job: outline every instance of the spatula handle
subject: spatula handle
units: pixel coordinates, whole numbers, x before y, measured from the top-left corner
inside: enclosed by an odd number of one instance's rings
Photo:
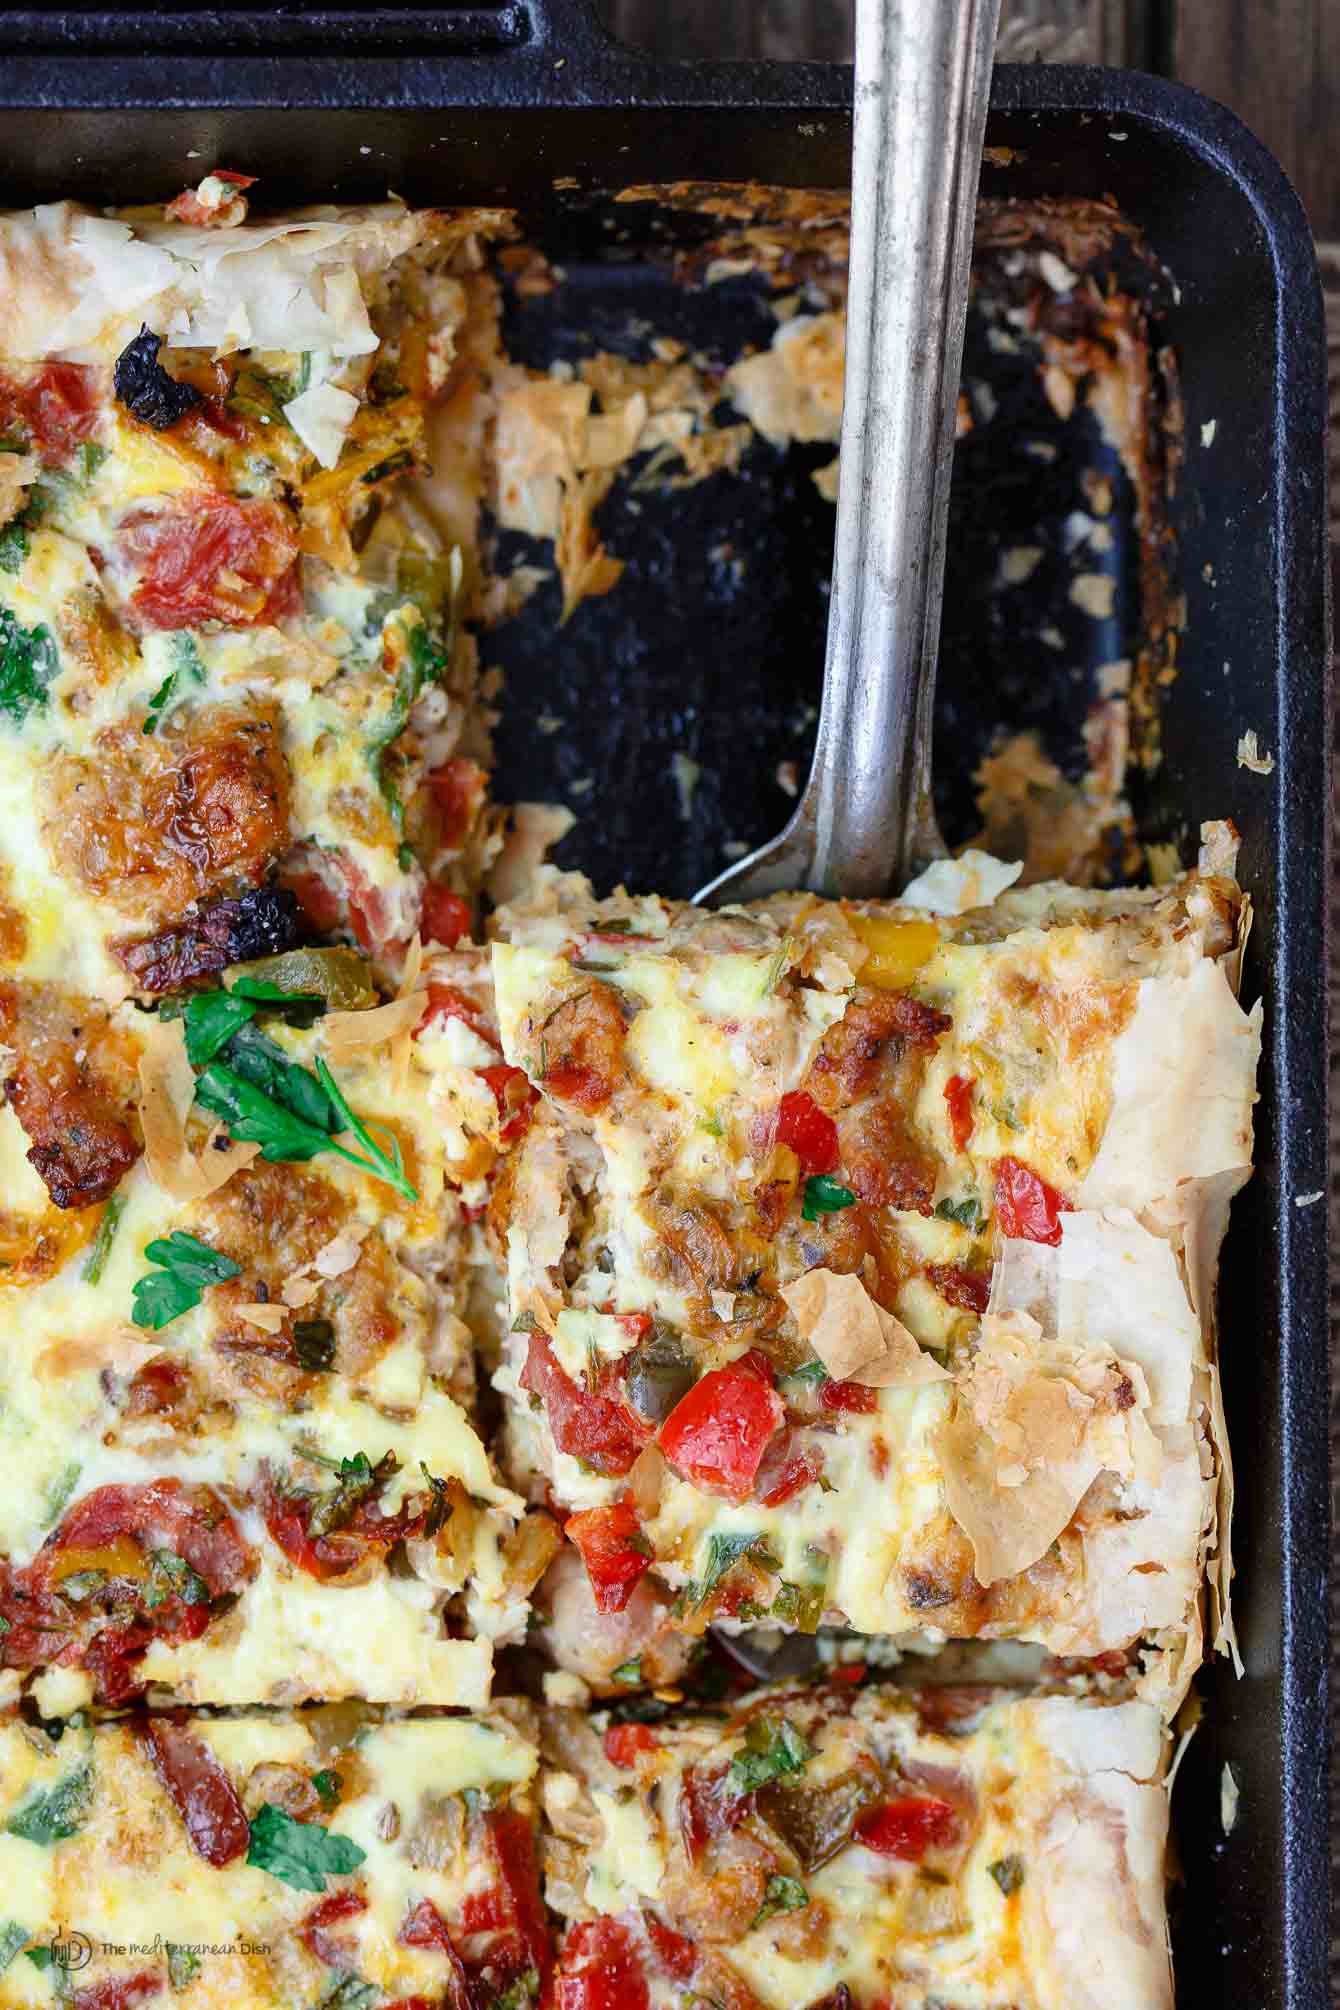
[[[939,635],[948,499],[975,209],[999,0],[857,0],[852,232],[839,491],[824,691],[812,777],[815,889],[854,896],[883,894],[941,849],[930,803],[930,754],[935,661]]]

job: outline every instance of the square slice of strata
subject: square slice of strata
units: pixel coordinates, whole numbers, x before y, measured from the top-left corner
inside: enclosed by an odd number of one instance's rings
[[[1150,1681],[1178,1693],[1200,1655],[1200,1572],[1213,1543],[1224,1454],[1210,1346],[1213,1269],[1228,1197],[1247,1176],[1259,1024],[1233,996],[1242,899],[1229,875],[1204,872],[1148,894],[1033,887],[963,914],[792,897],[716,914],[625,894],[596,903],[583,883],[550,874],[537,901],[507,913],[493,959],[504,1052],[541,1093],[542,1108],[495,1188],[492,1222],[507,1263],[514,1326],[502,1372],[515,1470],[542,1475],[589,1567],[597,1604],[616,1611],[648,1568],[674,1595],[681,1626],[760,1619],[812,1628],[822,1619],[872,1633],[1023,1638],[1078,1658],[1165,1647]]]
[[[0,1725],[1,2004],[12,2007],[71,2001],[125,2009],[160,2000],[198,2010],[228,2002],[284,2010],[303,2003],[381,2004],[534,2001],[550,1963],[534,1841],[537,1753],[532,1737],[501,1716],[379,1721],[365,1712],[140,1718],[68,1728],[58,1743],[13,1718]]]
[[[524,1634],[528,1594],[559,1538],[498,1480],[475,1425],[472,1325],[489,1290],[475,1214],[505,1128],[507,1070],[492,1040],[480,958],[460,952],[430,954],[401,995],[380,1006],[366,984],[359,1006],[329,1007],[315,986],[332,968],[331,951],[287,960],[289,990],[266,979],[249,998],[237,973],[154,1014],[123,1006],[109,1020],[130,1077],[131,1123],[145,1147],[105,1206],[63,1214],[50,1206],[12,1109],[0,1110],[11,1263],[1,1290],[0,1451],[7,1475],[0,1507],[0,1662],[12,1688],[35,1676],[45,1714],[152,1691],[185,1701],[235,1705],[345,1697],[476,1707],[488,1698],[494,1644]]]
[[[467,309],[461,281],[483,238],[508,229],[501,212],[411,212],[396,203],[249,221],[245,190],[213,177],[209,203],[196,192],[163,209],[95,216],[67,203],[0,217],[0,664],[0,947],[10,1017],[52,987],[86,1010],[174,992],[237,962],[333,936],[371,953],[394,980],[412,934],[451,944],[468,931],[473,895],[495,843],[485,804],[489,714],[478,698],[475,644],[463,626],[476,587],[468,521],[456,510],[447,536],[412,478],[426,467],[426,428],[450,391],[454,333]],[[52,1191],[66,1207],[103,1199],[111,1171],[56,1165]]]
[[[627,2010],[720,2003],[746,2010],[833,2010],[895,2003],[902,2010],[1014,2004],[1049,2010],[1157,2010],[1172,2003],[1165,1920],[1166,1738],[1157,1710],[1143,1702],[1088,1703],[1069,1696],[1014,1697],[988,1688],[910,1690],[830,1686],[759,1691],[714,1714],[670,1713],[654,1723],[556,1716],[546,1724],[546,1896],[567,1923],[557,1962],[561,2002],[598,2004],[598,1977],[616,1974]]]

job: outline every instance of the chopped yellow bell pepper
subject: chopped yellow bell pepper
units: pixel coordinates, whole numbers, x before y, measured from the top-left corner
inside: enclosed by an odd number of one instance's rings
[[[908,987],[939,946],[941,932],[933,922],[917,920],[901,921],[884,916],[850,913],[848,918],[854,931],[871,953],[858,972],[860,981],[880,989],[901,990]]]

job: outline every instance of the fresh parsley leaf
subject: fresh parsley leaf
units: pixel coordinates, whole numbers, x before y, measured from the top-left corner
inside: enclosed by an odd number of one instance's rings
[[[436,646],[427,622],[417,623],[404,634],[404,648],[390,705],[378,725],[367,737],[367,755],[376,777],[379,790],[399,831],[403,822],[404,806],[395,782],[385,766],[385,754],[406,728],[414,704],[427,683],[440,679],[447,669],[447,658]]]
[[[60,659],[55,641],[48,629],[40,624],[32,630],[25,629],[8,608],[0,608],[0,708],[15,724],[22,725],[31,712],[45,707],[48,686],[60,669]]]
[[[262,1869],[296,1889],[319,1893],[325,1892],[327,1876],[347,1875],[364,1863],[366,1852],[349,1838],[332,1835],[320,1824],[297,1821],[274,1803],[264,1803],[251,1822],[247,1865]]]
[[[82,1280],[94,1285],[99,1283],[125,1207],[125,1197],[114,1193],[106,1203],[82,1270]]]
[[[4,1825],[6,1833],[36,1844],[48,1845],[71,1838],[78,1832],[89,1811],[93,1789],[93,1769],[91,1763],[84,1763],[68,1773],[52,1787],[29,1796]]]
[[[185,1990],[201,1968],[200,1957],[187,1947],[168,1942],[165,1949],[167,1957],[170,1987],[175,1991]]]
[[[530,1334],[537,1330],[537,1322],[535,1316],[528,1311],[523,1311],[513,1320],[510,1330],[514,1333]]]
[[[799,1881],[785,1876],[773,1875],[768,1878],[762,1905],[752,1924],[755,1928],[778,1913],[788,1913],[805,1908],[810,1902],[808,1891]]]
[[[312,1776],[312,1784],[324,1808],[328,1811],[333,1810],[339,1803],[343,1783],[339,1773],[331,1769],[323,1769]]]
[[[612,1670],[610,1680],[632,1687],[639,1686],[642,1682],[642,1667],[640,1658],[634,1658],[620,1664]]]
[[[0,1972],[4,1971],[12,1962],[19,1952],[23,1950],[31,1936],[27,1928],[15,1921],[9,1920],[0,1924]]]
[[[355,1116],[323,1060],[317,1059],[315,1079],[280,1056],[286,1074],[273,1078],[290,1099],[296,1098],[295,1076],[304,1076],[325,1094],[334,1113],[328,1128],[297,1114],[285,1101],[266,1093],[235,1068],[215,1061],[196,1079],[196,1100],[224,1120],[233,1138],[260,1144],[262,1157],[269,1162],[304,1162],[328,1150],[386,1183],[413,1203],[419,1195],[406,1176],[398,1142],[392,1137],[389,1151],[377,1145],[362,1121]],[[350,1132],[364,1148],[366,1157],[337,1142],[331,1131]],[[240,1035],[228,1049],[233,1056]]]
[[[173,669],[156,688],[149,698],[142,730],[143,735],[148,736],[153,734],[174,692],[177,680],[177,672]]]
[[[379,1986],[362,1981],[357,1975],[347,1974],[337,1980],[317,2006],[317,2010],[371,2010],[371,2006],[386,2001]]]
[[[997,1884],[1003,1895],[1009,1897],[1019,1890],[1025,1879],[1024,1860],[1017,1854],[1009,1854],[988,1865],[988,1872]]]
[[[935,1216],[944,1221],[954,1221],[975,1233],[981,1230],[984,1220],[980,1203],[976,1195],[972,1194],[957,1200],[946,1198],[941,1200],[934,1209]]]
[[[750,1720],[745,1733],[746,1749],[731,1760],[726,1782],[732,1791],[740,1794],[752,1792],[779,1778],[800,1772],[815,1750],[789,1718],[764,1713]]]
[[[108,457],[109,449],[95,442],[85,442],[79,448],[76,457],[78,477],[84,483],[91,482]]]
[[[233,1035],[224,1058],[225,1064],[245,1081],[303,1122],[329,1134],[339,1127],[332,1102],[315,1076],[307,1069],[289,1059],[280,1048],[254,1025],[245,1025]]]
[[[28,554],[29,544],[27,529],[20,519],[14,519],[0,531],[0,569],[12,575],[20,573]]]
[[[201,1302],[205,1289],[240,1275],[240,1265],[183,1230],[176,1230],[168,1238],[158,1238],[146,1244],[145,1255],[161,1269],[138,1280],[134,1286],[132,1321],[144,1330],[159,1330]]]
[[[193,994],[189,997],[182,1012],[187,1056],[193,1068],[203,1069],[254,1015],[256,1007],[244,998],[236,998],[225,989]]]
[[[840,1211],[855,1204],[856,1197],[853,1191],[828,1175],[812,1175],[806,1179],[803,1196],[802,1217],[805,1221],[814,1222],[824,1215]]]

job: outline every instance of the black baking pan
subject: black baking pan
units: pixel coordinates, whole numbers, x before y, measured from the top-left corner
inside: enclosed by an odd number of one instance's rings
[[[1173,1904],[1180,2001],[1318,2010],[1327,2002],[1327,1357],[1324,997],[1329,734],[1324,335],[1306,219],[1276,164],[1229,113],[1188,91],[1137,74],[1030,66],[996,71],[983,191],[990,197],[1114,197],[1168,275],[1149,300],[1180,377],[1186,451],[1167,510],[1185,619],[1163,705],[1161,761],[1140,788],[1136,811],[1147,832],[1186,843],[1201,815],[1232,816],[1244,838],[1240,870],[1257,903],[1244,989],[1268,1001],[1255,1179],[1235,1207],[1222,1288],[1223,1379],[1238,1474],[1236,1614],[1246,1676],[1218,1663],[1201,1678],[1206,1720],[1179,1773],[1174,1809],[1183,1884]],[[848,176],[850,73],[819,65],[654,65],[608,41],[577,0],[463,9],[9,11],[0,15],[0,201],[13,206],[68,193],[95,202],[154,200],[194,179],[193,162],[245,166],[274,203],[398,193],[415,202],[512,201],[564,248],[594,324],[611,313],[609,265],[639,265],[628,243],[615,259],[581,254],[594,191],[678,179],[840,187]],[[656,647],[655,620],[620,629],[608,607],[550,639],[548,674],[599,788],[606,830],[584,817],[568,854],[603,878],[617,856],[631,876],[683,891],[700,876],[702,834],[687,833],[647,762],[691,734],[710,776],[698,809],[708,838],[756,842],[783,820],[776,761],[803,750],[819,655],[828,528],[803,465],[763,468],[737,528],[773,589],[737,603],[685,567],[706,517],[650,527],[639,562],[655,595],[654,545],[668,576],[660,604],[709,608]],[[1063,768],[1073,757],[1073,711],[1040,652],[1026,668],[999,602],[973,585],[990,561],[991,512],[973,503],[994,457],[960,460],[937,755],[943,815],[955,831],[969,812],[958,779],[979,753],[985,715],[1036,724]],[[537,795],[566,781],[544,769],[540,735],[515,727],[502,740],[504,780]],[[521,630],[498,641],[517,694],[533,705],[536,651]],[[696,340],[757,341],[747,289]],[[545,359],[563,331],[515,318],[510,335]],[[1238,766],[1235,748],[1249,728],[1276,760],[1268,776]],[[1222,1834],[1220,1788],[1227,1763],[1240,1789],[1237,1824]],[[631,714],[645,721],[646,746],[609,736]],[[729,780],[713,790],[723,737],[730,741]],[[628,285],[658,283],[651,250]],[[555,205],[555,181],[575,184],[574,202]],[[1045,526],[1049,504],[1040,490],[1028,504]]]

